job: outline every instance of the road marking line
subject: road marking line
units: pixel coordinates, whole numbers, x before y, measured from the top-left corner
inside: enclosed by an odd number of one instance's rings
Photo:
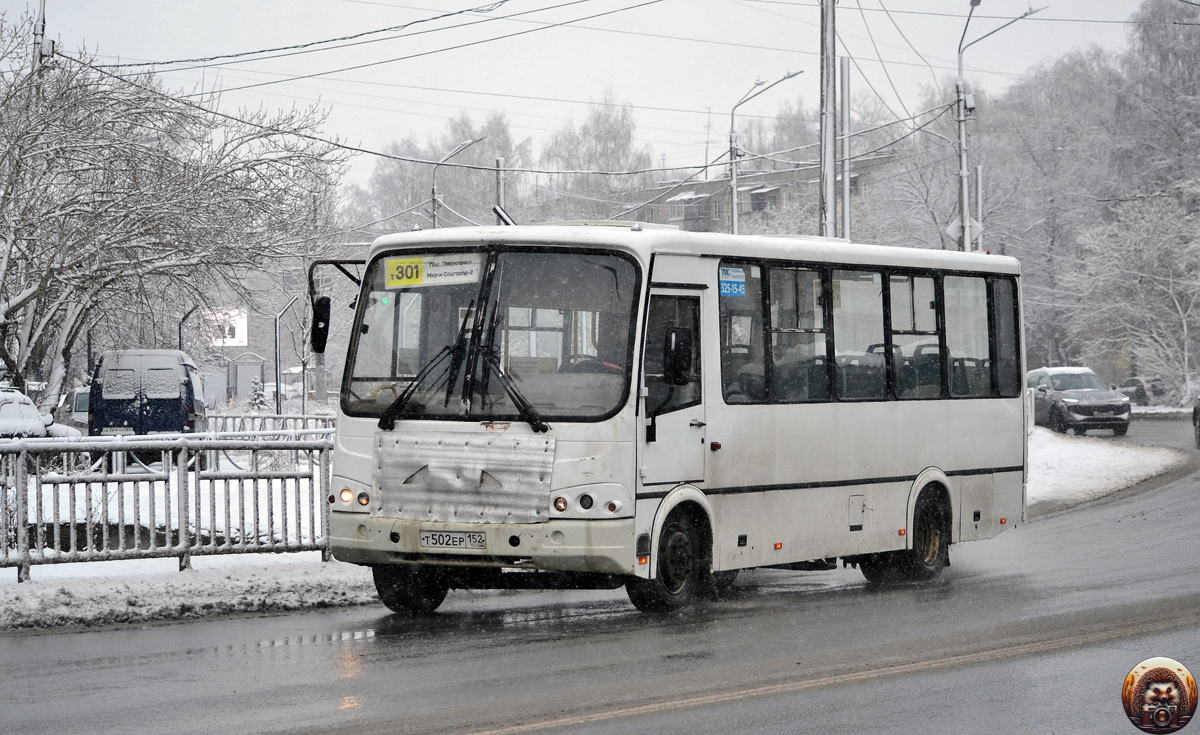
[[[921,673],[929,670],[968,665],[991,660],[1045,652],[1076,646],[1082,646],[1163,631],[1179,627],[1182,621],[1178,619],[1152,624],[1100,631],[1044,641],[1010,646],[1004,648],[977,652],[805,680],[691,697],[669,701],[625,707],[606,711],[520,724],[485,730],[475,731],[471,735],[509,735],[553,728],[587,724],[613,719],[728,702],[755,697],[795,692],[810,689],[905,674]]]

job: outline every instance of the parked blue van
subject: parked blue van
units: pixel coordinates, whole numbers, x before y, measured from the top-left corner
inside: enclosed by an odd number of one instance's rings
[[[96,366],[90,390],[88,406],[88,435],[139,435],[204,431],[206,410],[201,379],[196,365],[185,352],[174,350],[122,350],[102,353]]]

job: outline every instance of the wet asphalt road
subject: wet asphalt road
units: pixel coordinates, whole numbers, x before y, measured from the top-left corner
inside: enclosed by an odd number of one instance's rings
[[[438,615],[423,620],[392,616],[381,607],[74,633],[0,636],[0,733],[425,732],[685,733],[1032,732],[1136,732],[1120,713],[1120,682],[1135,663],[1155,655],[1171,656],[1200,671],[1200,474],[1164,486],[1022,525],[994,540],[955,546],[947,573],[934,585],[869,589],[854,569],[812,574],[769,570],[744,574],[731,597],[675,617],[657,618],[636,614],[621,592],[453,593]],[[1182,421],[1138,421],[1124,440],[1191,447],[1190,424]]]

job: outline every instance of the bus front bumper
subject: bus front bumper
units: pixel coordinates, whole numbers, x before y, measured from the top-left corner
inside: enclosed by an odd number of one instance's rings
[[[479,524],[423,522],[374,517],[368,514],[331,511],[329,524],[331,552],[338,561],[365,565],[395,563],[443,564],[453,566],[514,567],[553,571],[616,574],[634,574],[637,562],[634,545],[634,519],[588,520],[555,520],[534,524]],[[423,532],[453,535],[482,533],[485,537],[485,548],[431,548],[420,545]]]

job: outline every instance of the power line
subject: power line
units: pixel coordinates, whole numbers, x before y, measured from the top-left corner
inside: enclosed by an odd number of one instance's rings
[[[373,43],[390,41],[446,31],[455,30],[502,20],[511,20],[523,15],[538,13],[590,2],[595,0],[572,0],[556,5],[546,6],[504,16],[492,16],[478,20],[408,33],[377,39],[349,43],[317,49],[312,49],[236,60],[212,66],[223,68],[236,64],[257,62],[317,52],[335,50]],[[176,68],[169,71],[187,71],[195,69],[208,69],[212,67],[206,65]]]
[[[1173,21],[1169,22],[1155,21],[1113,20],[1108,19],[1036,17],[1031,17],[1024,20],[1040,22],[1081,23],[1127,25],[1183,25],[1187,26],[1200,25],[1200,23],[1183,21]],[[964,20],[967,16],[962,14],[930,11],[898,10],[892,10],[891,13],[936,17],[944,17]],[[778,5],[798,7],[820,7],[818,3],[808,2],[800,2],[796,0],[741,0],[745,2],[772,5]],[[973,18],[980,19],[1013,20],[1008,16],[996,16],[973,14]],[[1189,0],[1177,0],[1188,4],[1200,7],[1200,3],[1193,2]],[[868,8],[868,12],[886,12],[873,8]]]
[[[907,116],[911,114],[898,91],[888,71],[887,66],[884,62],[877,46],[861,4],[861,0],[856,0],[856,4],[863,19],[863,24],[879,62],[883,70],[887,80],[897,98],[897,100]]]
[[[305,49],[324,44],[353,40],[372,35],[406,29],[414,25],[431,22],[459,15],[475,12],[492,12],[511,0],[497,0],[487,5],[446,13],[428,18],[419,19],[405,24],[339,37],[286,46],[227,54],[165,61],[122,64],[98,65],[105,68],[122,67],[129,68],[151,66],[161,66],[188,63],[204,63],[226,59],[236,59],[248,56],[294,50]]]
[[[521,36],[540,31],[624,12],[660,3],[665,0],[647,0],[644,2],[580,18],[547,25],[503,35],[395,58],[372,62],[283,79],[224,89],[225,92],[256,88],[268,85],[313,78],[362,69],[461,49]]]
[[[142,84],[56,50],[55,55],[69,60],[131,86],[211,115],[263,130],[278,131],[276,127],[255,122],[205,107],[184,97],[175,97],[152,87]],[[495,172],[494,166],[472,164],[452,161],[443,162],[385,153],[361,147],[341,143],[315,135],[291,131],[289,135],[351,152],[361,153],[395,161],[426,165],[440,165],[448,167]],[[631,176],[658,172],[688,170],[694,168],[701,172],[706,166],[690,166],[656,167],[625,171],[579,170],[552,170],[528,168],[507,168],[506,172],[554,175],[580,175]]]
[[[900,116],[890,107],[871,82],[869,78],[859,64],[856,58],[850,51],[844,40],[837,34],[837,40],[841,45],[847,56],[851,61],[868,87],[880,102],[894,118],[900,119]]]
[[[887,8],[883,4],[883,0],[877,0],[881,8],[887,16],[890,21],[905,42],[929,69],[933,78],[935,90],[939,84],[933,67],[917,49],[908,38]],[[859,9],[863,10],[860,4]]]

